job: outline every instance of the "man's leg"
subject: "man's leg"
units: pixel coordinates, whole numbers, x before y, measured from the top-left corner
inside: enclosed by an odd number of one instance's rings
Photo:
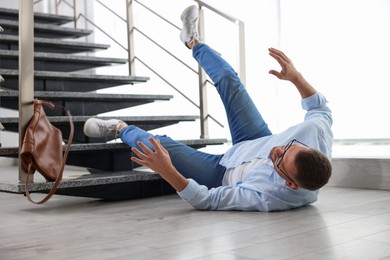
[[[173,140],[165,135],[153,135],[135,126],[127,126],[121,130],[119,136],[122,141],[132,147],[136,147],[141,150],[137,144],[138,140],[142,142],[152,150],[154,150],[150,143],[149,138],[152,137],[159,141],[169,153],[173,164],[178,171],[186,178],[192,178],[200,184],[205,185],[209,188],[220,186],[222,183],[222,179],[226,169],[219,164],[222,155],[213,155],[202,152],[174,140]]]
[[[224,105],[232,137],[233,144],[243,141],[255,139],[260,137],[267,136],[272,134],[263,118],[247,92],[245,87],[240,80],[237,74],[229,64],[207,45],[202,43],[197,43],[193,48],[193,56],[210,77],[214,83]]]
[[[225,107],[232,138],[233,144],[243,141],[255,139],[264,136],[271,135],[271,132],[255,105],[249,96],[245,88],[236,73],[230,65],[213,50],[206,45],[200,42],[198,34],[198,10],[196,6],[191,6],[183,11],[181,18],[183,25],[180,37],[181,41],[189,48],[193,50],[193,56],[210,77],[214,83]]]
[[[131,125],[127,126],[124,122],[115,119],[109,120],[103,120],[95,118],[92,118],[87,120],[84,126],[84,132],[87,136],[98,137],[109,135],[113,136],[119,132],[119,136],[123,142],[131,147],[141,148],[137,144],[138,140],[142,142],[152,150],[154,150],[150,143],[149,138],[152,137],[160,141],[163,146],[168,151],[174,166],[184,177],[193,179],[200,184],[205,185],[209,188],[221,186],[222,182],[222,179],[226,169],[218,163],[223,155],[213,155],[202,152],[176,141],[164,135],[153,135],[137,127]]]

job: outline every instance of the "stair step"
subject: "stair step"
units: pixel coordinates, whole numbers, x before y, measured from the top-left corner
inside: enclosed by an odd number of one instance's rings
[[[77,144],[72,144],[69,155],[69,157],[71,153],[85,153],[90,151],[95,152],[100,152],[104,153],[107,151],[121,150],[129,152],[131,148],[119,141],[115,143],[99,143]],[[189,146],[197,149],[205,147],[209,145],[220,145],[226,143],[228,139],[220,138],[213,139],[195,139],[177,140],[180,142]],[[0,147],[0,156],[15,158],[19,157],[18,156],[18,147]],[[63,150],[67,147],[64,145]]]
[[[72,22],[74,21],[73,17],[69,16],[57,15],[50,14],[37,12],[34,12],[34,22],[36,23],[40,23],[55,24],[59,25],[67,23]],[[0,19],[18,21],[19,11],[16,9],[0,8]]]
[[[90,35],[93,31],[92,30],[82,29],[75,28],[48,24],[44,24],[34,23],[34,37],[59,38],[78,38]],[[2,33],[10,35],[19,35],[19,22],[15,21],[0,19],[0,23],[4,30]]]
[[[43,53],[34,53],[34,69],[44,71],[69,71],[67,72],[94,68],[104,66],[110,66],[113,64],[126,64],[128,60],[124,59],[116,58],[96,57],[92,56],[70,55],[65,54]],[[0,50],[0,67],[4,69],[18,69],[18,51],[8,50]]]
[[[121,120],[125,122],[130,125],[135,125],[147,131],[179,123],[180,122],[185,122],[194,121],[200,117],[198,116],[121,116],[116,118]],[[83,134],[83,127],[86,120],[91,117],[87,116],[73,116],[74,130],[74,142],[87,143],[107,142],[114,139],[114,137],[98,138],[89,138]],[[69,134],[69,122],[67,116],[54,116],[52,117],[48,117],[50,122],[61,130],[65,139],[66,139]],[[16,117],[2,117],[1,121],[6,131],[14,132],[18,132],[18,123],[19,119]],[[113,117],[97,117],[103,119],[110,119]]]
[[[132,170],[138,167],[138,165],[134,164],[129,158],[132,152],[130,147],[118,141],[118,143],[106,143],[84,144],[72,144],[67,161],[67,165],[78,166],[107,171],[119,171]],[[225,139],[191,139],[189,140],[181,140],[181,142],[193,148],[198,149],[211,145],[222,145],[228,141]],[[0,147],[0,156],[14,158],[18,157],[18,147]]]
[[[130,170],[120,171],[112,171],[90,170],[83,168],[71,166],[66,166],[62,180],[56,192],[56,195],[66,195],[95,198],[110,200],[123,200],[170,194],[175,193],[174,189],[170,186],[156,173],[149,171]],[[0,181],[0,191],[23,194],[25,191],[25,184],[17,181],[15,177],[18,175],[18,168],[15,166],[2,167],[2,173]],[[52,188],[53,182],[46,182],[40,174],[36,173],[34,176],[34,182],[29,184],[29,191],[32,193],[46,193]],[[35,194],[31,195],[36,201],[44,195]]]
[[[108,45],[91,44],[70,39],[91,35],[92,31],[71,28],[71,24],[59,26],[73,21],[71,17],[34,13],[34,35],[35,56],[34,87],[36,97],[63,103],[67,108],[83,107],[79,109],[91,113],[99,113],[99,109],[92,112],[91,107],[98,109],[104,106],[103,112],[107,112],[113,108],[110,103],[126,104],[126,107],[158,100],[168,100],[173,96],[147,95],[121,95],[86,93],[90,91],[122,85],[148,81],[149,77],[102,75],[96,75],[68,72],[79,70],[127,63],[127,59],[114,59],[84,56],[71,56],[70,53],[90,52],[107,49]],[[176,192],[157,174],[149,171],[140,171],[140,167],[130,160],[131,148],[117,140],[117,143],[110,138],[87,138],[83,133],[82,129],[85,122],[91,116],[79,115],[79,111],[74,110],[75,135],[65,170],[65,177],[56,194],[91,197],[107,199],[127,199],[168,194]],[[0,72],[6,81],[0,84],[4,88],[18,90],[18,10],[10,11],[0,7],[0,23],[6,31],[0,36]],[[4,164],[0,164],[0,191],[24,193],[25,187],[23,183],[19,183],[17,160],[19,151],[19,147],[0,147],[0,154],[2,161],[8,160],[12,161],[12,173],[4,183]],[[154,116],[116,117],[128,123],[136,125],[146,130],[150,130],[186,121],[194,121],[200,116]],[[212,145],[221,145],[226,143],[227,139],[193,139],[180,141],[196,149]],[[0,90],[0,101],[2,106],[15,109],[17,91],[4,91]],[[46,183],[40,174],[36,174],[30,189],[36,192],[47,192],[51,187],[52,183]],[[69,132],[69,123],[67,117],[61,116],[51,116],[50,121],[62,130],[65,140]],[[19,118],[0,118],[7,131],[17,132]],[[76,171],[69,172],[69,168],[77,168]],[[100,117],[107,120],[111,117]],[[58,91],[69,92],[60,94]]]
[[[171,95],[143,95],[121,94],[108,94],[96,93],[74,92],[49,92],[35,91],[34,96],[36,98],[50,101],[56,104],[59,104],[69,109],[69,110],[73,116],[80,115],[85,116],[89,116],[125,108],[127,108],[163,100],[166,101],[174,97]],[[18,106],[19,92],[14,90],[9,90],[5,91],[0,91],[0,105],[5,108],[17,110]],[[62,110],[53,110],[47,109],[45,113],[49,116],[58,116],[63,115]]]
[[[69,91],[86,92],[120,85],[131,84],[148,81],[149,77],[126,76],[104,75],[74,73],[60,72],[34,71],[34,88],[38,91]],[[4,76],[5,82],[2,83],[2,87],[15,90],[19,89],[18,84],[18,70],[0,69],[0,74]]]
[[[101,50],[105,50],[111,47],[107,44],[100,44],[83,42],[67,40],[53,39],[42,38],[36,37],[34,40],[34,51],[37,52],[60,53],[70,53],[91,52]],[[18,50],[18,36],[14,35],[8,35],[0,34],[0,49],[11,50]]]

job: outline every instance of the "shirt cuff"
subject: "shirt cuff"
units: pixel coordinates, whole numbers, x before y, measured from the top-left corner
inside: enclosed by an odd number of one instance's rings
[[[326,98],[320,93],[318,92],[306,98],[302,99],[301,104],[303,109],[307,111],[317,108],[324,107],[325,107],[327,102]]]
[[[194,199],[195,197],[199,192],[199,184],[195,181],[192,179],[188,179],[189,181],[188,185],[180,192],[177,192],[179,196],[183,199],[187,201],[190,201]]]

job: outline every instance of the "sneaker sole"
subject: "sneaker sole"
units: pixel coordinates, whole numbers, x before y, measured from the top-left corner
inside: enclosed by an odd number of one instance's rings
[[[183,23],[183,18],[186,13],[190,10],[194,8],[197,10],[198,9],[197,6],[193,5],[188,7],[182,12],[181,16],[181,20]]]

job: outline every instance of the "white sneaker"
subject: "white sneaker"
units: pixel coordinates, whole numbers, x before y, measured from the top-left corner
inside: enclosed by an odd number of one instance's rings
[[[89,137],[99,137],[114,136],[116,137],[118,133],[118,124],[122,122],[124,122],[123,121],[115,119],[105,120],[94,118],[90,118],[85,122],[84,127],[84,134]]]
[[[186,45],[188,43],[192,43],[195,39],[199,39],[198,26],[199,15],[198,8],[198,7],[194,5],[185,9],[181,15],[181,19],[183,23],[183,26],[180,34],[180,38],[182,42]]]

